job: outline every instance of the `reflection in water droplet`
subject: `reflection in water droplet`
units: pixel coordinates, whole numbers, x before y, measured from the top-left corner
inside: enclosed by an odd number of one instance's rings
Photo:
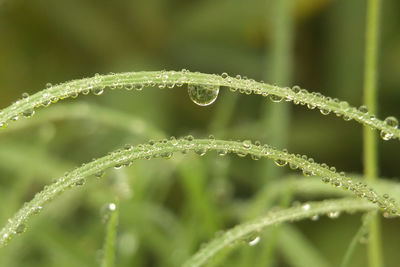
[[[211,85],[195,85],[189,84],[188,87],[188,93],[191,100],[196,104],[202,106],[206,106],[212,104],[217,99],[219,91],[219,86]]]
[[[249,246],[253,246],[259,243],[260,239],[260,237],[258,236],[256,237],[250,241],[249,241],[248,245],[249,243]]]

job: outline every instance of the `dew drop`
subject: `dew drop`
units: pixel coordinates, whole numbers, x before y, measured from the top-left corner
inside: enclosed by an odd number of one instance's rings
[[[312,222],[313,221],[317,221],[319,219],[319,215],[315,215],[311,217]]]
[[[95,88],[91,88],[93,89],[91,90],[93,94],[97,96],[102,94],[104,91],[105,90],[101,87],[93,87]]]
[[[311,205],[307,203],[303,205],[302,204],[302,209],[307,211],[310,210],[311,206]]]
[[[172,156],[172,152],[167,151],[162,153],[161,152],[160,156],[165,159],[170,159]]]
[[[122,168],[124,165],[122,164],[116,164],[114,167],[114,169],[118,170]]]
[[[217,150],[217,152],[218,156],[223,156],[227,155],[227,149],[221,149]]]
[[[22,112],[22,114],[25,118],[29,118],[33,116],[35,112],[33,108],[29,108]]]
[[[105,173],[104,171],[101,171],[97,172],[94,174],[96,178],[100,178],[99,179],[103,177],[104,177]]]
[[[253,246],[259,243],[260,239],[259,235],[258,237],[257,235],[256,237],[248,242],[249,246]]]
[[[133,146],[129,144],[126,144],[124,147],[125,150],[127,151],[131,151],[133,148]]]
[[[275,164],[280,167],[282,167],[286,165],[287,163],[287,161],[280,159],[276,159],[278,160],[274,160]]]
[[[108,210],[111,211],[115,211],[116,209],[116,204],[115,203],[112,203],[108,204]]]
[[[135,85],[135,89],[136,91],[140,91],[144,88],[144,84],[140,83]]]
[[[297,94],[300,93],[301,89],[298,85],[296,85],[292,87],[292,91]]]
[[[332,219],[335,219],[339,217],[340,213],[339,211],[334,211],[327,213],[327,216]]]
[[[200,156],[202,156],[206,154],[207,150],[207,149],[203,147],[199,147],[195,149],[194,152]]]
[[[225,72],[221,74],[221,77],[225,79],[229,77],[227,73]]]
[[[393,134],[386,132],[382,130],[380,133],[381,138],[386,141],[390,140],[393,136]]]
[[[7,128],[8,125],[7,122],[3,121],[4,122],[0,122],[0,129],[3,129]]]
[[[360,112],[364,113],[368,113],[368,109],[365,105],[361,105],[358,109]]]
[[[86,182],[87,181],[83,178],[81,179],[80,179],[74,183],[74,185],[79,186],[83,186]]]
[[[320,108],[320,113],[323,115],[328,115],[331,111],[328,109]]]
[[[242,143],[243,148],[248,149],[250,149],[252,144],[250,140],[244,140]]]
[[[195,85],[189,84],[188,87],[188,93],[191,100],[196,104],[202,106],[207,106],[213,103],[217,99],[219,91],[219,86],[211,85]]]
[[[22,94],[22,97],[23,99],[27,99],[29,96],[29,94],[25,92],[25,93]]]
[[[392,127],[397,128],[399,123],[398,124],[398,120],[394,117],[392,116],[388,116],[390,117],[387,117],[384,121],[385,124]]]
[[[34,208],[33,209],[33,213],[35,214],[39,214],[41,211],[42,210],[42,206],[38,206]]]
[[[270,95],[270,100],[273,102],[277,103],[282,101],[283,97],[275,95]]]
[[[23,224],[19,224],[15,230],[15,231],[17,234],[21,234],[25,232],[26,230],[26,225],[22,223]]]

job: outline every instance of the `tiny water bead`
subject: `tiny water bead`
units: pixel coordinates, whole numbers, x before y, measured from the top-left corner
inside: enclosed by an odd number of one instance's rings
[[[253,246],[259,243],[260,239],[259,235],[258,237],[257,235],[256,237],[248,242],[249,246]]]
[[[92,93],[97,96],[100,95],[104,92],[104,88],[102,87],[93,87],[91,90]]]
[[[100,179],[100,178],[104,177],[105,173],[104,171],[98,171],[100,172],[96,172],[94,175],[95,177]]]
[[[213,103],[217,99],[219,92],[219,86],[213,85],[197,85],[189,84],[188,87],[188,93],[191,100],[196,104],[202,106],[207,106]]]
[[[15,231],[17,234],[21,234],[25,232],[26,230],[26,225],[22,223],[23,224],[19,224],[15,230]]]
[[[22,114],[25,118],[29,118],[33,116],[35,112],[33,108],[29,108],[22,112]]]
[[[249,140],[245,140],[242,142],[243,148],[247,149],[250,149],[252,145],[251,141]]]

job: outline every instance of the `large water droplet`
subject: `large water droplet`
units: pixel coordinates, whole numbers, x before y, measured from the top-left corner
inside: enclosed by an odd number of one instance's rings
[[[189,84],[188,87],[188,93],[191,100],[198,105],[202,106],[206,106],[212,104],[217,99],[219,91],[219,86],[211,85],[195,85]]]

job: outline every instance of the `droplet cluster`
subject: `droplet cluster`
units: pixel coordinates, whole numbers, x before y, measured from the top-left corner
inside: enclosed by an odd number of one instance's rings
[[[9,107],[0,112],[0,129],[6,128],[9,122],[17,120],[21,117],[30,117],[34,115],[36,108],[49,106],[50,104],[66,98],[76,98],[81,94],[86,95],[90,93],[100,96],[107,89],[113,90],[120,89],[141,91],[145,87],[173,88],[187,85],[189,97],[193,102],[201,106],[206,106],[215,102],[221,86],[228,87],[231,91],[246,94],[255,94],[269,97],[272,102],[290,101],[297,105],[303,105],[310,109],[318,109],[324,116],[333,113],[347,121],[353,119],[367,126],[381,131],[380,136],[385,140],[400,138],[400,132],[397,128],[397,119],[391,116],[384,121],[377,120],[375,116],[369,113],[367,107],[363,105],[358,108],[351,107],[346,101],[340,101],[335,98],[326,97],[316,92],[311,93],[295,84],[292,88],[266,84],[238,75],[231,77],[226,72],[220,75],[212,74],[204,74],[197,72],[189,72],[186,68],[180,71],[165,71],[122,73],[117,74],[111,73],[104,75],[95,74],[93,78],[87,78],[56,85],[46,84],[47,89],[31,96],[26,93],[22,94],[22,98]]]

